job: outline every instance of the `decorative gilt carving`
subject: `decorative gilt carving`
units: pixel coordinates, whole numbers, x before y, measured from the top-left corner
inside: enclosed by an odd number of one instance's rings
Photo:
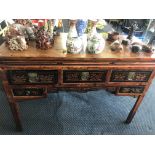
[[[119,91],[119,93],[143,93],[144,89],[144,86],[138,86],[136,87],[121,87]]]
[[[83,82],[104,82],[105,80],[106,75],[106,71],[81,71],[77,70],[79,71],[65,71],[63,72],[64,82],[69,83],[80,82],[78,83]]]
[[[133,81],[142,82],[147,82],[149,79],[152,72],[153,71],[114,71],[112,72],[111,81],[114,82],[124,82],[131,81],[135,82]]]
[[[58,74],[57,71],[52,71],[46,70],[48,71],[42,70],[37,70],[33,71],[27,70],[23,71],[19,70],[14,70],[16,71],[10,71],[8,72],[8,76],[10,83],[15,84],[22,84],[26,83],[24,84],[32,83],[30,84],[35,83],[57,83],[57,77],[58,79],[57,74]]]
[[[25,88],[23,89],[13,89],[13,92],[14,96],[43,96],[44,90],[43,88]]]

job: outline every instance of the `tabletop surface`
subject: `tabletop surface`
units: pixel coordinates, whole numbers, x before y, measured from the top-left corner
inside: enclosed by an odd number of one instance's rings
[[[5,45],[6,44],[2,44],[0,47],[0,61],[9,60],[17,60],[15,61],[22,60],[43,60],[41,61],[48,60],[78,60],[82,61],[89,60],[94,61],[99,60],[103,60],[110,61],[108,60],[121,61],[154,61],[155,63],[155,53],[149,53],[143,52],[135,53],[131,52],[129,48],[127,47],[123,47],[123,49],[121,52],[117,52],[111,51],[108,45],[105,46],[105,48],[102,53],[98,54],[67,54],[62,50],[58,50],[53,47],[53,48],[46,50],[36,49],[38,48],[33,47],[29,47],[27,50],[23,51],[12,51],[8,49]]]

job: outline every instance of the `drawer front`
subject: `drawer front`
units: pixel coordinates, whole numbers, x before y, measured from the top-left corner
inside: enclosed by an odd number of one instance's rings
[[[63,82],[66,83],[84,83],[99,82],[105,82],[106,76],[107,71],[105,70],[100,71],[94,70],[64,70],[63,73]]]
[[[14,88],[16,89],[12,89],[14,97],[15,96],[44,96],[45,94],[45,89],[43,88]]]
[[[151,75],[152,71],[135,71],[127,70],[129,71],[125,70],[126,71],[119,70],[115,70],[113,71],[112,72],[110,82],[147,82],[149,79]]]
[[[130,94],[142,94],[144,90],[145,87],[143,86],[128,86],[124,87],[120,87],[119,91],[119,95],[121,92],[122,94],[124,93],[127,94],[125,93]]]
[[[8,79],[11,85],[12,84],[49,84],[47,83],[52,84],[56,84],[58,80],[58,71],[54,70],[23,70],[25,71],[19,70],[10,70],[12,71],[8,71]]]

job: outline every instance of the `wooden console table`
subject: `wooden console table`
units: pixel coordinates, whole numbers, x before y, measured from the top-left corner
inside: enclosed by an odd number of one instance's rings
[[[117,53],[110,51],[107,46],[103,52],[103,53],[95,55],[87,54],[75,54],[77,55],[66,54],[61,50],[52,49],[45,51],[41,50],[31,47],[26,51],[11,51],[6,48],[4,44],[0,47],[0,75],[7,98],[14,118],[17,130],[22,130],[22,125],[19,113],[19,108],[17,102],[25,100],[34,99],[38,99],[44,97],[46,97],[49,92],[60,90],[84,90],[105,89],[111,91],[117,95],[128,96],[137,96],[137,100],[135,104],[131,110],[126,120],[126,124],[131,122],[149,87],[155,75],[155,54],[143,53],[136,54],[130,52],[126,47],[121,53]]]

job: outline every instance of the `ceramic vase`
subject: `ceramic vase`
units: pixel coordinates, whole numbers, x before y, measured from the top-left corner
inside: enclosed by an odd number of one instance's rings
[[[70,20],[70,27],[69,32],[68,34],[66,43],[67,53],[76,54],[80,53],[82,50],[82,40],[79,36],[78,38],[78,34],[76,30],[76,20]]]
[[[85,32],[87,25],[87,20],[82,19],[78,19],[76,23],[76,28],[78,35],[78,36],[82,36]]]
[[[102,52],[105,46],[105,41],[102,36],[101,34],[97,33],[96,28],[97,21],[92,21],[92,27],[89,33],[88,34],[87,50],[87,52],[93,54],[97,54]]]

